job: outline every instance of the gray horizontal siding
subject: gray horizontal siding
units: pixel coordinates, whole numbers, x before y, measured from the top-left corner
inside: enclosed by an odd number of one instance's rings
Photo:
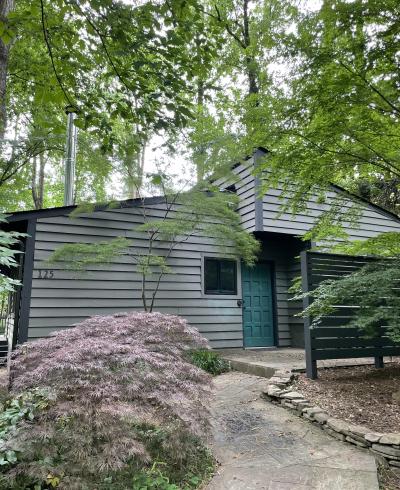
[[[124,208],[99,211],[71,219],[65,216],[39,219],[37,226],[29,332],[29,338],[43,337],[52,331],[70,326],[94,314],[101,314],[142,309],[141,298],[141,278],[130,258],[123,255],[116,258],[112,264],[90,267],[88,274],[80,275],[64,270],[60,264],[50,265],[45,261],[56,248],[65,243],[95,243],[121,236],[132,240],[135,250],[142,254],[147,252],[146,235],[136,229],[144,220],[141,208]],[[155,304],[155,310],[184,316],[206,336],[215,348],[242,347],[242,309],[237,307],[237,298],[203,296],[201,280],[201,255],[215,254],[218,250],[213,239],[200,230],[195,236],[177,246],[169,260],[172,273],[163,277]],[[294,315],[301,310],[301,304],[289,301],[291,295],[288,290],[294,277],[300,273],[299,263],[295,258],[301,247],[288,239],[277,238],[276,233],[291,235],[301,235],[310,229],[321,214],[329,207],[329,203],[320,203],[315,195],[311,197],[304,212],[293,215],[287,212],[282,213],[281,189],[270,189],[263,197],[262,207],[263,229],[269,233],[262,252],[262,259],[273,260],[275,267],[276,313],[280,346],[290,346],[302,325],[302,319]],[[243,228],[250,232],[255,231],[256,216],[255,203],[255,180],[252,174],[253,158],[238,166],[233,171],[234,176],[227,180],[222,179],[216,183],[223,188],[234,183],[239,200],[238,210]],[[351,238],[367,238],[384,231],[400,231],[400,223],[369,205],[364,205],[358,229],[347,229]],[[331,191],[328,196],[329,202],[340,202],[344,211],[353,205],[338,192]],[[162,218],[166,212],[161,204],[147,206],[147,215],[152,218]],[[48,269],[53,269],[54,279],[39,279],[39,272]],[[164,254],[170,245],[159,243],[156,253]],[[149,293],[155,286],[155,276],[148,279]],[[229,256],[229,247],[220,255]]]
[[[244,229],[250,232],[255,232],[255,196],[254,177],[251,172],[253,167],[253,158],[251,158],[244,164],[240,164],[233,169],[233,176],[226,178],[221,178],[214,183],[222,189],[224,189],[234,184],[236,189],[236,193],[239,199],[238,212],[240,216],[242,225]]]
[[[110,314],[120,311],[142,310],[141,293],[141,276],[128,256],[119,256],[110,264],[102,266],[89,266],[89,273],[81,274],[64,270],[61,264],[50,265],[46,260],[54,249],[65,243],[96,243],[119,236],[124,236],[132,240],[133,248],[141,253],[146,253],[146,234],[133,230],[144,219],[140,209],[131,208],[97,212],[71,219],[67,217],[43,218],[38,220],[37,227],[29,327],[29,339],[44,337],[53,331],[71,326],[94,314]],[[242,346],[242,310],[237,305],[237,298],[228,296],[212,297],[203,295],[201,280],[201,255],[214,254],[219,251],[212,238],[202,235],[201,231],[181,244],[173,252],[169,261],[171,272],[163,277],[155,304],[155,311],[181,315],[208,337],[213,346],[220,348]],[[146,211],[150,219],[164,216],[161,204]],[[39,274],[48,269],[53,271],[54,279],[40,279]],[[148,277],[148,294],[154,289],[157,275]],[[169,244],[158,243],[154,253],[165,253]],[[229,256],[229,246],[226,252],[221,252],[221,256]]]
[[[328,191],[326,203],[319,203],[317,196],[311,196],[306,204],[306,208],[303,212],[299,212],[294,215],[287,212],[282,212],[282,208],[287,204],[287,197],[282,198],[282,194],[281,189],[269,189],[263,197],[263,223],[264,231],[283,233],[294,235],[302,235],[312,228],[318,218],[334,204],[339,204],[343,210],[343,213],[355,206],[360,210],[360,215],[357,221],[358,225],[354,229],[344,218],[343,227],[347,232],[350,239],[364,239],[375,236],[380,233],[390,231],[400,231],[400,222],[374,207],[362,202],[354,203],[338,191]]]

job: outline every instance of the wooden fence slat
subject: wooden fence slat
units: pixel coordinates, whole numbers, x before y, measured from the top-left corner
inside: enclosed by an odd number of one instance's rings
[[[383,356],[400,355],[400,347],[387,337],[387,326],[382,326],[378,329],[376,338],[365,338],[365,332],[349,325],[359,306],[352,304],[337,305],[334,311],[322,318],[318,327],[310,328],[312,321],[308,318],[304,318],[304,327],[307,371],[307,377],[317,378],[317,360],[368,357],[374,357],[376,367],[383,367]],[[327,279],[337,280],[357,271],[365,265],[383,260],[370,257],[358,257],[336,254],[332,254],[317,252],[303,251],[301,255],[302,287],[304,292],[310,292]],[[312,301],[312,295],[302,302],[305,309]]]
[[[319,327],[311,328],[311,335],[313,339],[319,338],[346,337],[361,337],[365,336],[365,332],[362,331],[355,327],[327,327]],[[381,327],[382,335],[385,335],[385,331],[387,327]]]
[[[313,350],[313,360],[317,361],[318,360],[341,359],[346,358],[375,357],[396,356],[400,354],[398,347],[372,347],[374,348],[345,349],[335,349]]]
[[[321,349],[344,348],[372,347],[393,347],[393,342],[387,337],[370,338],[356,337],[339,337],[334,338],[319,338],[313,339],[312,346],[313,344],[313,349]]]

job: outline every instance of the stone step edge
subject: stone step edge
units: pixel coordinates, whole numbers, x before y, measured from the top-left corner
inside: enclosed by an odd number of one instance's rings
[[[316,406],[299,392],[292,389],[293,381],[300,375],[297,372],[285,370],[277,370],[269,380],[266,388],[263,392],[263,396],[270,401],[289,409],[297,415],[306,419],[310,422],[319,426],[331,436],[342,441],[370,451],[376,456],[390,465],[400,467],[400,433],[382,433],[373,431],[366,427],[352,424],[336,418],[332,417],[320,407]]]

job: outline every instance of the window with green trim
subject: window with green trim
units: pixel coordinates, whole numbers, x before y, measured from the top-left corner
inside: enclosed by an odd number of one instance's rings
[[[237,264],[236,260],[213,258],[208,257],[204,259],[204,290],[205,294],[233,295],[237,294]]]

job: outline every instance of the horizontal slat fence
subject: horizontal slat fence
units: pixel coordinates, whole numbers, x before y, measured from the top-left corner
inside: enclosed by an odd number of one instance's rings
[[[310,328],[311,318],[304,318],[304,332],[306,355],[307,376],[313,379],[317,379],[317,361],[321,360],[351,358],[374,357],[376,367],[383,367],[383,356],[400,355],[400,346],[393,343],[387,336],[385,326],[381,327],[376,337],[372,338],[366,338],[364,333],[356,328],[347,326],[358,306],[338,305],[333,313],[322,318],[321,322],[317,328]],[[317,252],[303,251],[301,255],[302,288],[304,292],[312,291],[324,281],[331,279],[338,279],[357,271],[367,264],[377,260],[369,257],[359,257]],[[308,296],[303,301],[304,309],[309,306],[311,300]]]

